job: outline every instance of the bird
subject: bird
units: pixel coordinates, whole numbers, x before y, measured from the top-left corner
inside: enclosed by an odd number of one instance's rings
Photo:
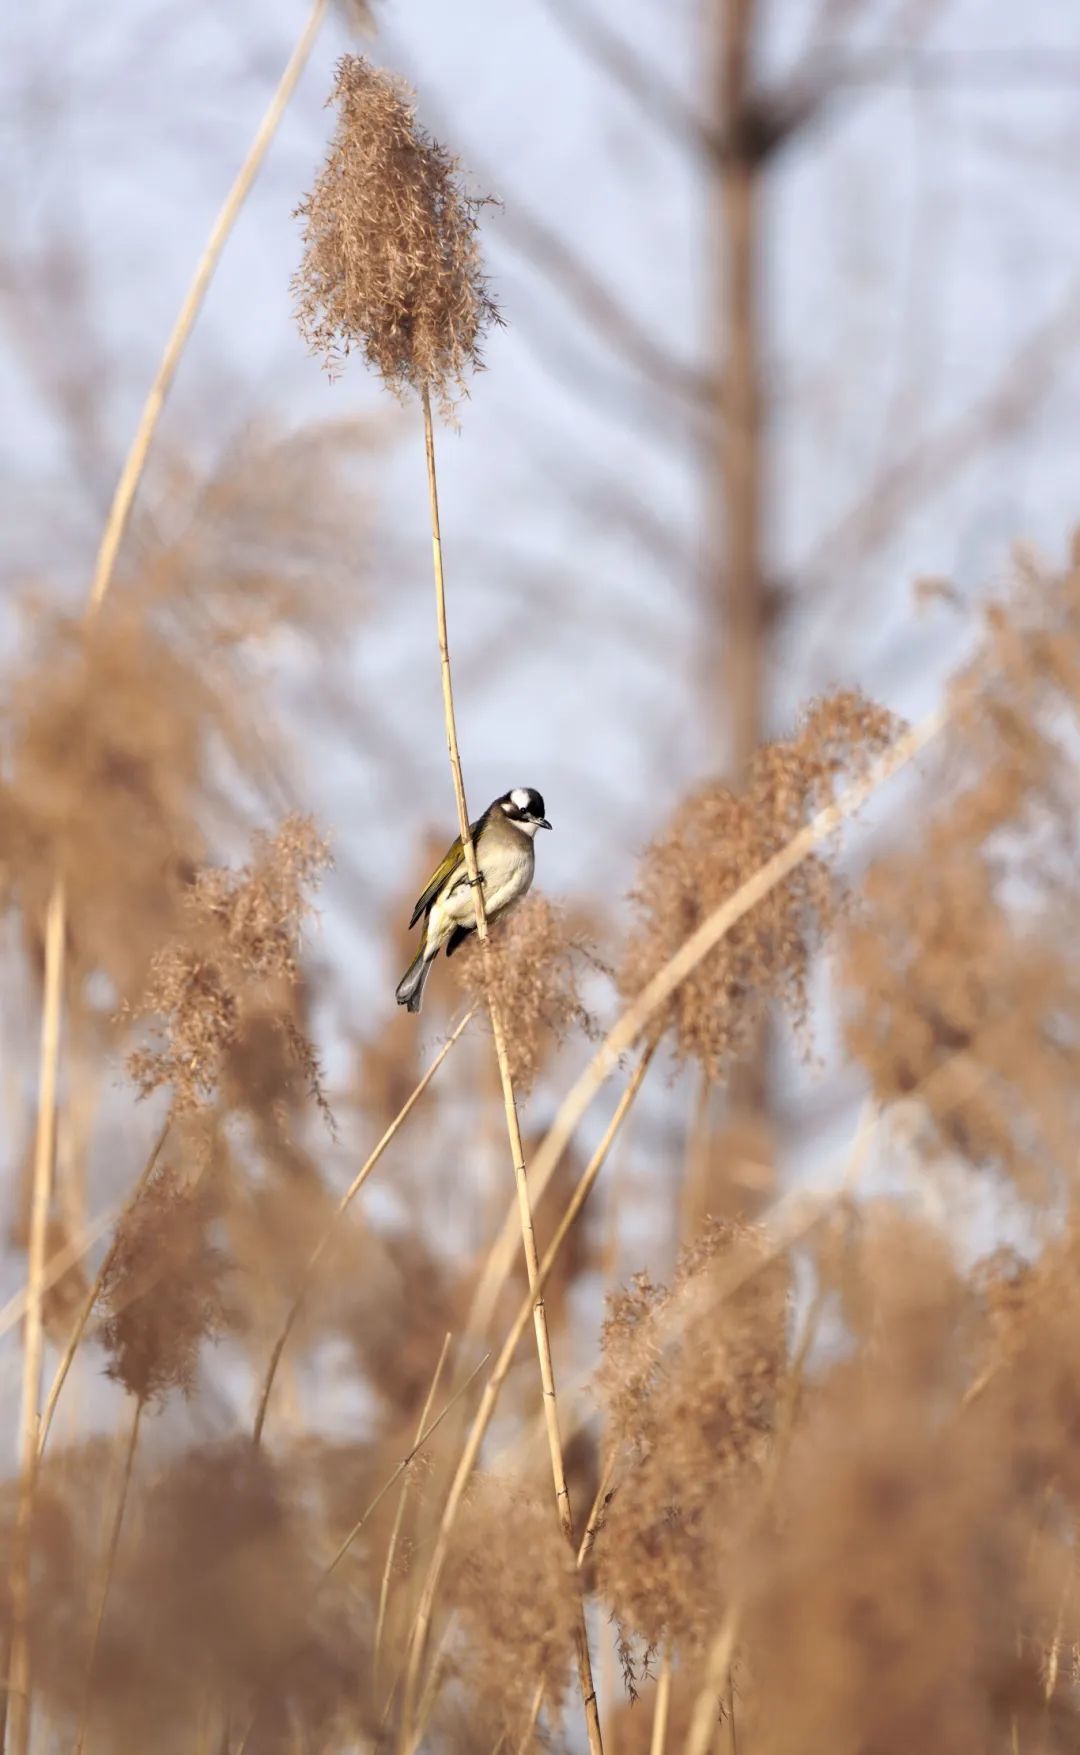
[[[531,787],[516,787],[494,800],[470,828],[487,921],[493,921],[527,892],[533,879],[535,858],[533,841],[538,829],[551,829],[541,794]],[[421,1009],[424,987],[433,962],[444,945],[448,958],[476,927],[475,905],[460,838],[455,839],[416,902],[410,922],[410,930],[423,915],[424,922],[419,950],[395,990],[397,1003],[416,1013]]]

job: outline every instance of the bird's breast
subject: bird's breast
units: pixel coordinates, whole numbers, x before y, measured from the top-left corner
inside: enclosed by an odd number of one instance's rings
[[[492,846],[483,846],[479,865],[484,881],[484,900],[487,913],[491,917],[526,892],[531,882],[534,868],[534,851],[532,843],[528,838],[515,836],[512,841],[500,839]]]

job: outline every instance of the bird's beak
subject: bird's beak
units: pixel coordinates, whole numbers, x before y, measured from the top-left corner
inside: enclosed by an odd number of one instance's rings
[[[551,830],[552,826],[551,823],[545,818],[536,819],[538,827]]]

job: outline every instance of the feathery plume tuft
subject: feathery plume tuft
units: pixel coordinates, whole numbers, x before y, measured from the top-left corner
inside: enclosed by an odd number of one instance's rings
[[[595,1549],[598,1579],[617,1617],[636,1685],[633,1634],[649,1649],[714,1623],[723,1608],[727,1563],[743,1504],[752,1492],[773,1428],[778,1389],[785,1367],[790,1268],[785,1260],[760,1263],[765,1244],[755,1231],[733,1223],[716,1222],[682,1256],[670,1289],[641,1276],[610,1299],[596,1388],[608,1419],[608,1439],[629,1454],[628,1474],[610,1504]],[[740,1273],[747,1281],[733,1297],[724,1298],[727,1281]]]
[[[459,1659],[460,1675],[470,1691],[469,1730],[475,1735],[480,1726],[493,1742],[502,1736],[517,1746],[537,1682],[543,1679],[549,1707],[557,1718],[569,1682],[576,1619],[573,1561],[561,1537],[549,1494],[520,1481],[485,1475],[476,1480],[461,1522],[447,1577],[447,1597],[471,1635]]]
[[[842,969],[847,1005],[847,1041],[883,1103],[910,1098],[920,1117],[920,1143],[930,1155],[951,1154],[982,1170],[1005,1171],[1027,1195],[1045,1196],[1061,1176],[1075,1179],[1075,1140],[1080,1118],[1080,961],[1075,952],[1080,926],[1075,880],[1078,853],[1076,732],[1080,723],[1080,562],[1059,580],[1023,568],[1008,599],[990,607],[981,649],[953,686],[945,781],[939,802],[923,825],[918,849],[892,851],[871,869],[845,939]]]
[[[465,389],[465,373],[481,366],[480,346],[485,332],[499,318],[486,286],[477,239],[477,214],[482,202],[462,192],[456,161],[420,128],[406,87],[360,57],[346,55],[339,63],[332,99],[340,110],[337,132],[315,186],[296,211],[304,221],[304,258],[294,280],[299,326],[309,345],[333,369],[356,348],[393,393],[429,390],[447,413]]]
[[[719,783],[706,784],[679,807],[667,831],[647,850],[633,898],[639,923],[626,948],[618,980],[625,998],[633,997],[705,918],[790,839],[829,798],[839,778],[854,773],[895,739],[894,716],[855,693],[838,693],[811,706],[793,738],[762,747],[753,759],[745,789],[740,794]],[[719,1078],[751,1047],[764,1008],[771,998],[783,1001],[798,1027],[806,1023],[808,966],[812,951],[836,920],[838,897],[833,878],[824,859],[811,855],[720,942],[677,991],[654,1027],[657,1034],[671,1027],[679,1056],[698,1060],[710,1078]]]
[[[143,1404],[162,1399],[174,1388],[189,1396],[194,1388],[200,1349],[205,1339],[216,1339],[228,1325],[229,1315],[222,1288],[228,1258],[210,1242],[208,1233],[217,1213],[217,1199],[208,1177],[188,1184],[180,1173],[167,1164],[118,1226],[112,1259],[102,1289],[107,1314],[103,1336],[110,1361],[107,1372]]]
[[[204,856],[196,815],[204,794],[204,746],[207,735],[220,721],[218,702],[197,667],[156,631],[141,605],[106,612],[87,626],[48,618],[40,631],[38,661],[12,682],[5,701],[4,726],[10,758],[0,788],[0,869],[9,898],[21,906],[30,932],[35,933],[57,872],[66,886],[69,943],[77,971],[104,970],[117,993],[126,998],[144,980],[152,949],[174,928],[184,865]]]
[[[299,955],[301,928],[310,908],[307,893],[330,862],[329,852],[308,818],[290,816],[272,837],[258,837],[253,861],[241,871],[207,867],[196,873],[186,893],[180,931],[153,960],[147,989],[133,1015],[153,1017],[158,1046],[144,1046],[129,1056],[128,1069],[143,1095],[168,1085],[179,1111],[207,1103],[215,1093],[231,1052],[243,1042],[245,1027],[267,1016],[267,999],[295,1063],[309,1081],[317,1102],[326,1110],[317,1058],[286,1000],[300,979]]]
[[[942,1239],[883,1202],[865,1212],[845,1263],[843,1304],[849,1327],[845,1351],[814,1386],[780,1475],[774,1515],[762,1521],[739,1567],[748,1602],[743,1635],[753,1663],[754,1749],[770,1755],[793,1749],[972,1751],[1039,1746],[1063,1752],[1076,1736],[1075,1705],[1067,1683],[1054,1704],[1039,1672],[1043,1642],[1077,1635],[1069,1578],[1075,1567],[1068,1530],[1072,1514],[1049,1503],[1053,1484],[1027,1473],[1028,1427],[1023,1418],[1014,1424],[983,1397],[964,1409],[959,1400],[964,1354],[979,1317]],[[1043,1373],[1025,1411],[1063,1431],[1045,1395],[1053,1380]]]
[[[486,951],[471,938],[456,957],[462,986],[472,1003],[496,1004],[506,1022],[508,1058],[515,1089],[527,1094],[552,1048],[558,1046],[575,1026],[592,1035],[595,1026],[582,1001],[579,984],[585,971],[602,967],[584,936],[570,929],[565,911],[541,895],[532,894],[492,927]]]

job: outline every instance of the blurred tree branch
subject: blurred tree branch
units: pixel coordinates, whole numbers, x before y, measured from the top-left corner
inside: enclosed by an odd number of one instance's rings
[[[787,81],[768,88],[744,83],[737,104],[712,123],[699,114],[683,93],[621,34],[605,22],[589,0],[540,0],[540,5],[578,49],[638,108],[640,114],[676,143],[692,146],[721,163],[729,159],[763,162],[820,115],[833,98],[855,88],[896,84],[996,91],[1070,89],[1080,83],[1080,55],[1051,48],[932,48],[909,44],[886,44],[858,53],[821,41],[821,30],[841,27],[862,1],[833,8],[819,26],[816,40]]]
[[[801,596],[829,583],[841,571],[850,579],[853,567],[884,545],[914,508],[953,485],[957,474],[981,453],[1022,426],[1039,405],[1059,372],[1063,350],[1075,344],[1080,328],[1080,285],[1073,287],[1051,317],[1035,330],[1013,357],[990,390],[964,414],[887,466],[818,540],[797,571],[795,584]]]

